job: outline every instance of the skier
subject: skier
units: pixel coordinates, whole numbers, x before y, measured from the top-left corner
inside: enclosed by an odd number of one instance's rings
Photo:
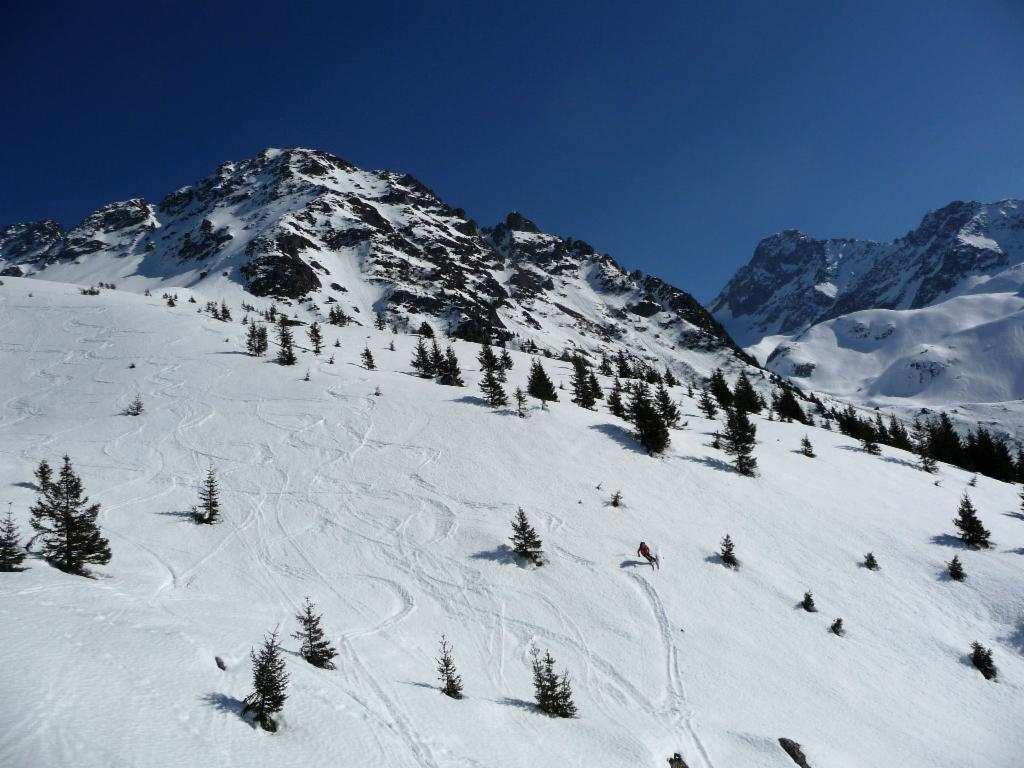
[[[656,567],[660,569],[660,565],[657,556],[652,554],[649,547],[645,542],[641,541],[637,553],[638,556],[643,556],[651,566],[653,571]]]

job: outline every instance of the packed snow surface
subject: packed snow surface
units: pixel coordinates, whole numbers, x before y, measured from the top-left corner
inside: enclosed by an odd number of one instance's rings
[[[888,448],[873,458],[840,434],[757,418],[760,478],[741,478],[708,443],[718,424],[699,416],[694,403],[677,388],[687,422],[662,458],[647,457],[601,402],[596,413],[563,401],[522,418],[480,402],[475,344],[455,343],[468,386],[450,389],[409,375],[413,336],[325,325],[327,348],[319,358],[304,350],[295,368],[242,354],[244,325],[213,320],[192,305],[108,290],[90,297],[63,283],[5,278],[0,293],[0,484],[26,537],[35,465],[69,454],[100,514],[114,557],[90,579],[65,574],[32,557],[23,572],[0,574],[0,766],[80,766],[661,766],[677,750],[692,768],[792,767],[777,738],[799,741],[813,767],[1018,767],[1024,748],[1024,527],[1015,488],[944,466],[935,477],[916,470],[911,456]],[[237,715],[251,684],[249,652],[275,626],[282,630],[291,682],[278,734],[256,731]],[[530,643],[549,650],[572,676],[579,718],[549,720],[532,707]],[[312,668],[297,655],[294,615],[309,594],[340,653],[336,672]],[[506,548],[511,516],[520,505],[538,528],[549,562],[539,569],[516,563]],[[963,491],[968,490],[995,545],[980,553],[959,548],[951,521]],[[223,522],[198,527],[187,520],[204,471],[212,464],[222,481]],[[457,702],[440,695],[433,665],[441,632],[450,638],[467,697]],[[974,639],[993,648],[999,679],[987,682],[967,660]],[[742,567],[735,573],[715,561],[719,540],[730,533]],[[641,538],[661,552],[662,570],[654,572],[634,555]],[[524,384],[530,356],[515,353],[508,389]],[[960,555],[969,579],[957,584],[943,575],[952,555]],[[568,383],[569,365],[542,360],[556,382]],[[146,406],[142,416],[118,415],[138,393]],[[819,455],[812,460],[795,452],[806,432]],[[364,344],[372,350],[380,371],[358,365]],[[797,604],[812,589],[820,612],[807,614]],[[877,573],[858,565],[870,549],[882,565]],[[826,628],[841,615],[848,634],[836,638]],[[620,489],[625,507],[607,505]]]

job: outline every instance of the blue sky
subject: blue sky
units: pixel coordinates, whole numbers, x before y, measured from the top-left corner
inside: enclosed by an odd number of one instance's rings
[[[892,238],[915,226],[925,211],[956,199],[1024,197],[1024,4],[1017,2],[609,3],[597,1],[565,3],[103,3],[22,3],[5,9],[0,30],[0,87],[6,114],[0,121],[0,224],[49,217],[71,225],[105,202],[140,196],[155,199],[204,175],[224,160],[245,158],[268,146],[311,146],[333,152],[363,167],[408,171],[485,225],[517,208],[551,232],[583,238],[628,266],[661,276],[709,301],[765,235],[794,226],[816,236]]]

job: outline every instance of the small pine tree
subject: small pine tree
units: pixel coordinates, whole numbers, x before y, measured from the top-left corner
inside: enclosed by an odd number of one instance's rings
[[[913,447],[918,457],[920,470],[933,475],[937,470],[937,464],[932,452],[931,435],[927,425],[923,424],[919,419],[915,419],[912,429],[912,437]]]
[[[734,544],[730,536],[727,533],[721,542],[719,556],[724,566],[728,568],[739,569],[739,562],[734,553]]]
[[[512,522],[513,535],[509,538],[513,545],[513,551],[518,555],[531,561],[538,566],[543,564],[542,542],[535,530],[529,522],[522,508],[518,508],[516,515]]]
[[[448,697],[455,699],[463,699],[463,686],[461,677],[457,672],[451,653],[452,647],[443,633],[440,642],[440,656],[436,661],[436,667],[442,687],[441,692]]]
[[[527,393],[531,396],[542,401],[542,404],[557,401],[558,397],[553,384],[539,360],[535,359],[532,363],[527,386]]]
[[[725,379],[721,369],[716,368],[712,373],[709,382],[709,388],[711,393],[722,408],[728,408],[732,406],[733,402],[733,395]]]
[[[817,610],[813,597],[812,592],[808,590],[805,593],[801,604],[804,610],[808,612],[816,612]]]
[[[312,346],[314,354],[318,356],[321,352],[323,348],[323,336],[318,322],[314,321],[309,327],[308,332],[309,339]]]
[[[738,378],[733,393],[733,407],[740,411],[747,413],[759,413],[763,407],[763,401],[754,388],[745,371],[742,371]]]
[[[663,421],[668,428],[678,428],[680,420],[680,413],[678,407],[673,400],[665,384],[659,384],[655,392],[654,403]]]
[[[610,501],[610,505],[613,507],[620,507],[622,504],[622,495],[621,491],[616,490],[613,494]]]
[[[993,661],[992,650],[981,645],[976,641],[971,644],[972,651],[971,660],[974,665],[982,674],[986,680],[996,679],[997,675],[997,670]]]
[[[277,731],[277,724],[273,716],[282,710],[287,697],[286,690],[289,678],[285,668],[285,664],[276,628],[266,639],[259,653],[252,649],[250,655],[253,666],[253,679],[254,691],[247,697],[241,714],[243,718],[247,712],[252,712],[257,723],[266,731],[273,732]]]
[[[222,300],[219,315],[219,319],[225,322],[228,322],[232,320],[232,316],[229,308],[224,300]]]
[[[377,313],[375,317],[374,325],[377,331],[381,331],[385,329],[386,325],[386,319],[384,313]]]
[[[679,385],[679,381],[672,373],[666,365],[664,376],[664,382],[666,386],[671,388]]]
[[[96,521],[100,508],[99,503],[89,505],[80,478],[75,474],[69,457],[65,455],[56,481],[50,480],[41,487],[36,503],[30,509],[31,515],[30,524],[42,541],[44,557],[60,569],[70,573],[84,575],[86,564],[107,564],[111,558],[109,543],[102,536]]]
[[[282,366],[296,365],[297,359],[294,349],[294,340],[286,317],[282,314],[277,327],[279,348],[278,352],[277,361]]]
[[[267,330],[265,325],[254,322],[248,326],[246,337],[246,350],[250,355],[258,357],[266,353],[268,347]]]
[[[670,435],[669,430],[651,399],[650,391],[648,385],[643,382],[636,382],[632,389],[632,395],[627,411],[627,417],[633,424],[635,429],[634,433],[636,438],[643,448],[651,455],[663,452],[668,446],[670,442]]]
[[[595,400],[603,400],[604,394],[599,382],[593,370],[590,370],[588,377],[588,384],[592,395]]]
[[[36,487],[37,491],[41,491],[49,485],[52,480],[52,468],[44,458],[33,473],[36,479]]]
[[[731,408],[727,412],[726,429],[723,437],[725,452],[734,457],[733,464],[739,473],[746,476],[755,476],[757,469],[757,459],[752,455],[756,442],[756,428],[744,412]]]
[[[431,326],[425,321],[423,321],[420,326],[417,332],[421,337],[428,338],[434,338],[434,332]]]
[[[302,628],[291,635],[301,642],[300,654],[309,664],[322,669],[336,669],[332,659],[337,656],[337,652],[325,638],[323,630],[320,626],[321,616],[315,613],[315,606],[307,595],[301,612],[295,615]]]
[[[395,345],[393,340],[391,340],[390,342],[389,340],[388,350],[393,352],[396,351]]]
[[[499,355],[499,364],[503,371],[507,371],[512,370],[514,366],[514,362],[507,349],[502,349]]]
[[[494,369],[485,370],[483,378],[480,384],[481,390],[488,405],[495,408],[503,406],[507,404],[507,396],[498,377],[497,371]]]
[[[881,569],[872,551],[865,554],[863,566],[869,570],[875,571]]]
[[[144,411],[144,405],[140,396],[136,395],[132,402],[122,411],[123,415],[134,416],[141,415]]]
[[[525,418],[526,414],[525,409],[527,401],[527,396],[520,387],[517,387],[513,394],[516,404],[516,414],[521,418]]]
[[[455,386],[460,387],[465,384],[461,376],[461,371],[459,363],[452,346],[448,345],[444,358],[443,367],[440,371],[440,384],[447,386]]]
[[[947,564],[947,568],[950,578],[955,581],[962,581],[966,579],[966,573],[964,572],[962,564],[957,555]]]
[[[806,434],[801,438],[801,448],[800,453],[807,457],[816,457],[811,442]]]
[[[623,389],[619,378],[617,376],[613,381],[612,389],[608,397],[607,402],[610,413],[615,416],[621,418],[625,418],[626,412],[622,397]]]
[[[199,504],[193,507],[192,515],[195,522],[201,524],[213,524],[219,521],[220,514],[219,489],[214,468],[211,465],[208,469],[199,492]]]
[[[837,636],[842,637],[845,633],[843,625],[843,618],[836,618],[829,628],[829,632]]]
[[[10,504],[6,519],[0,523],[0,572],[12,572],[20,569],[19,567],[25,558],[25,554],[20,545],[18,530],[13,518]]]
[[[361,354],[361,359],[365,368],[368,370],[375,370],[376,367],[373,355],[367,346],[364,346],[364,350]]]
[[[881,455],[881,449],[876,440],[873,430],[869,427],[867,427],[867,431],[861,439],[862,450],[871,455]]]
[[[437,343],[436,339],[432,339],[431,343],[430,358],[430,363],[436,375],[440,375],[445,366],[445,356],[441,351]]]
[[[978,477],[976,473],[971,476],[971,477],[967,485],[970,487],[977,487]]]
[[[715,418],[718,409],[708,390],[703,388],[698,404],[698,406],[708,419],[712,419]]]
[[[954,524],[960,532],[959,536],[966,546],[972,549],[989,548],[989,542],[990,532],[984,528],[968,495],[964,493],[958,509],[958,518],[954,519]]]
[[[538,649],[534,645],[530,652],[532,659],[532,669],[537,707],[544,713],[555,717],[572,718],[576,716],[577,710],[573,702],[569,676],[566,670],[560,677],[555,671],[555,660],[548,651],[542,659]]]
[[[572,402],[583,408],[592,409],[596,401],[590,382],[590,373],[582,357],[576,356],[573,360],[573,372],[570,383],[573,393]]]
[[[411,364],[413,368],[421,378],[433,378],[436,374],[436,370],[430,354],[422,337],[417,342]]]

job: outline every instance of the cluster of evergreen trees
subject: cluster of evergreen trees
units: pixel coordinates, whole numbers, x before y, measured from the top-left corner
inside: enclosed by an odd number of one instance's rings
[[[507,405],[508,401],[503,385],[507,380],[507,371],[513,367],[513,361],[507,350],[502,348],[500,354],[495,353],[490,344],[485,341],[482,345],[477,359],[483,374],[480,385],[485,401],[492,407],[501,407]]]
[[[411,365],[421,378],[437,380],[440,384],[448,386],[463,386],[464,382],[462,378],[460,364],[450,343],[443,354],[435,338],[431,338],[431,346],[428,350],[422,334],[415,348]]]

